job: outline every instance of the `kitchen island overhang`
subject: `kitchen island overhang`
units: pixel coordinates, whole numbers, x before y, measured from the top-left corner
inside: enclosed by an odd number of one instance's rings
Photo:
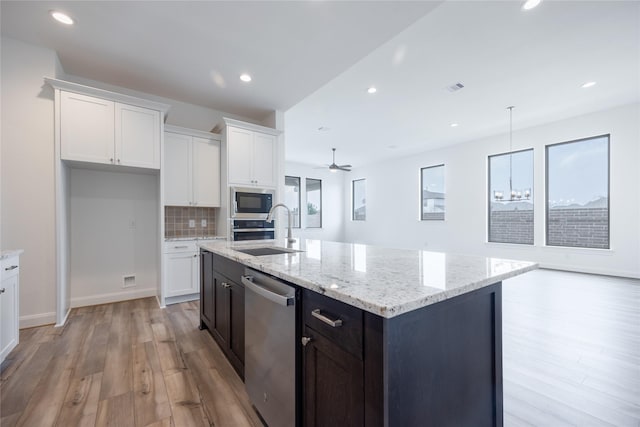
[[[353,401],[353,410],[362,415],[362,425],[375,426],[473,425],[502,426],[502,345],[501,292],[502,280],[537,268],[536,263],[418,251],[379,248],[371,246],[309,240],[287,247],[286,242],[270,242],[269,246],[300,251],[268,256],[252,256],[238,252],[234,249],[267,246],[264,242],[218,242],[201,246],[205,250],[282,279],[303,289],[315,292],[362,310],[362,364],[363,392],[361,401]],[[303,333],[314,331],[305,327]],[[314,425],[303,421],[301,425]]]

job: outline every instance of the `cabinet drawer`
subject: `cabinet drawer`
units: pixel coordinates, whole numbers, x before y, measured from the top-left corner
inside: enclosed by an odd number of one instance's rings
[[[196,240],[179,240],[175,241],[165,241],[163,251],[166,254],[170,253],[189,252],[198,252],[198,248],[196,244]]]
[[[15,256],[1,260],[0,263],[1,268],[0,271],[0,280],[2,280],[15,276],[19,275],[19,257]]]
[[[338,345],[356,356],[362,359],[363,339],[363,312],[359,309],[319,294],[308,290],[304,290],[302,307],[304,323],[319,333],[333,341]],[[339,323],[334,326],[330,324],[332,322]]]
[[[244,287],[241,283],[241,277],[244,273],[244,265],[221,256],[213,253],[213,269],[232,281],[239,286]]]

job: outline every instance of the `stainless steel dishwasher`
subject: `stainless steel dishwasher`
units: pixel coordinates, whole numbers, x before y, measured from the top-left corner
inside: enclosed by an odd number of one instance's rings
[[[245,384],[250,400],[269,427],[294,427],[296,418],[296,382],[295,378],[296,366],[295,333],[296,329],[295,288],[257,271],[247,268],[242,279],[245,289]]]

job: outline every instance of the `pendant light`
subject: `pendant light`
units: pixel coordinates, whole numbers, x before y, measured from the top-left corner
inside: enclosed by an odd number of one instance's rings
[[[512,125],[513,121],[513,112],[514,106],[510,106],[506,109],[509,110],[509,188],[508,199],[504,199],[504,193],[500,190],[494,190],[494,201],[514,201],[529,200],[531,196],[531,191],[528,189],[523,191],[517,190],[513,188],[513,129]]]

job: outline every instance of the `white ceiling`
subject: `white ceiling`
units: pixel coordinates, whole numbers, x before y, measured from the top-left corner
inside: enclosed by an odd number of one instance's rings
[[[522,1],[450,1],[441,5],[288,111],[284,117],[288,160],[315,164],[331,163],[331,147],[337,147],[336,162],[358,166],[392,157],[405,156],[444,146],[504,133],[506,140],[509,127],[507,106],[514,105],[513,124],[515,130],[621,105],[640,101],[640,3],[636,1],[545,1],[528,13],[521,10]],[[457,93],[450,93],[445,87],[460,81],[466,86]],[[590,89],[582,89],[581,84],[594,80],[598,84]],[[365,91],[370,84],[379,88],[376,94],[370,95]],[[317,131],[320,126],[330,128],[326,133]]]
[[[435,7],[439,2],[365,2],[177,1],[6,1],[0,2],[2,35],[47,47],[56,51],[66,73],[260,120],[274,110],[286,110],[320,87]],[[48,12],[53,9],[67,12],[77,23],[70,27],[62,26],[51,19]],[[241,83],[238,77],[245,71],[254,77],[250,84]]]
[[[286,111],[286,160],[318,164],[331,162],[330,147],[337,147],[336,163],[359,165],[507,132],[508,124],[507,106],[514,105],[514,130],[633,102],[640,102],[640,1],[564,1],[544,0],[538,8],[523,13],[520,1],[353,1],[226,2],[200,1],[1,1],[1,34],[56,50],[66,73],[260,120],[273,110]],[[47,12],[52,9],[67,11],[78,23],[66,28],[52,21]],[[248,85],[238,81],[241,72],[250,72],[255,79]],[[450,94],[445,87],[460,81],[466,88]],[[599,83],[591,89],[581,89],[580,84],[593,79]],[[375,95],[365,93],[370,84],[379,88]],[[331,129],[327,132],[318,132],[320,126]]]

